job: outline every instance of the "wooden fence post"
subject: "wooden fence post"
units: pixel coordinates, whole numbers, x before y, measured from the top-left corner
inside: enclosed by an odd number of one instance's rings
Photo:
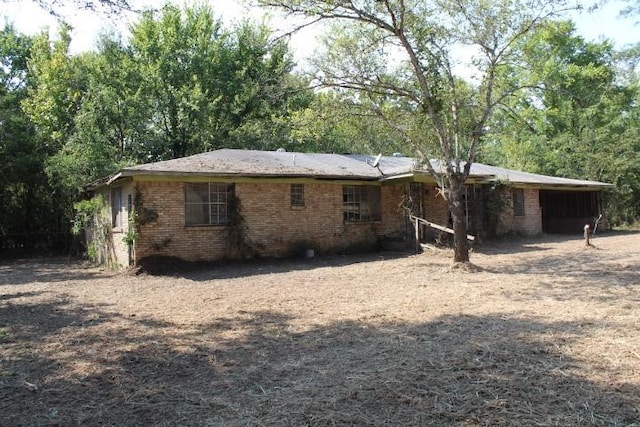
[[[587,223],[584,227],[584,231],[585,247],[589,247],[591,246],[590,241],[590,227]]]

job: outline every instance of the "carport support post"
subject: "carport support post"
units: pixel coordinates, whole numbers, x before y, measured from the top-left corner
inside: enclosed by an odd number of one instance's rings
[[[418,218],[415,218],[415,230],[416,248],[415,246],[416,253],[420,253],[421,249],[420,240],[420,233],[419,228],[420,226]]]

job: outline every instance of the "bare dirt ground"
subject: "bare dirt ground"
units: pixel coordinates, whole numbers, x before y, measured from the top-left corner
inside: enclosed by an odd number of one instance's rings
[[[473,252],[472,259],[481,272],[450,271],[450,253],[444,249],[417,255],[390,253],[214,266],[164,275],[114,273],[60,259],[0,261],[0,424],[8,426],[112,426],[376,425],[531,426],[640,426],[640,233],[613,233],[593,239],[596,249],[585,249],[580,238],[552,237],[496,243]]]

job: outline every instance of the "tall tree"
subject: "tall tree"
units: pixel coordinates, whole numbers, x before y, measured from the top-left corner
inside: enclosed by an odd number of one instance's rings
[[[114,15],[126,11],[135,12],[140,10],[134,6],[136,2],[128,0],[30,0],[36,5],[48,13],[58,18],[62,16],[65,8],[71,8],[97,12],[106,15]],[[0,3],[10,3],[13,0],[0,0]]]
[[[28,63],[31,80],[28,89],[28,96],[22,103],[23,109],[35,126],[38,145],[46,155],[45,170],[52,184],[58,189],[57,193],[68,202],[59,204],[71,206],[70,202],[81,188],[82,179],[89,176],[75,174],[76,169],[88,165],[82,165],[82,159],[78,159],[73,165],[64,154],[76,151],[72,143],[77,131],[76,122],[81,120],[83,108],[89,88],[90,76],[90,68],[86,65],[90,62],[91,54],[73,55],[68,51],[71,40],[68,26],[62,25],[58,39],[52,41],[45,32],[35,38]]]
[[[285,113],[304,85],[291,76],[293,62],[285,41],[273,41],[267,27],[244,22],[230,30],[223,29],[220,22],[214,19],[211,9],[204,7],[183,11],[168,5],[159,15],[149,11],[132,29],[131,52],[140,74],[139,92],[145,96],[149,111],[154,115],[148,119],[148,159],[174,158],[224,146],[252,146],[256,148],[278,143],[268,140],[269,135],[255,131],[272,128],[273,118]]]
[[[146,120],[148,116],[147,104],[143,101],[139,89],[140,72],[136,67],[128,49],[113,35],[105,35],[100,40],[97,52],[90,52],[70,57],[71,67],[82,74],[74,93],[78,103],[75,108],[61,147],[54,153],[48,163],[48,173],[72,193],[78,191],[85,184],[95,179],[112,173],[121,166],[143,160],[146,152]],[[43,92],[50,92],[51,85],[47,85]]]
[[[454,262],[468,262],[469,256],[463,200],[464,185],[487,130],[487,123],[495,107],[507,96],[516,90],[500,71],[502,67],[517,60],[519,40],[547,18],[566,6],[566,1],[520,0],[503,0],[496,2],[468,0],[426,2],[409,0],[384,0],[372,2],[323,0],[258,0],[261,5],[270,6],[315,20],[329,20],[336,23],[328,39],[329,47],[324,60],[318,62],[318,80],[324,85],[343,89],[356,90],[367,94],[369,105],[405,136],[405,140],[443,189],[453,218],[454,238]],[[402,105],[404,110],[411,112],[411,119],[388,114],[382,106],[390,100]],[[439,159],[439,164],[433,167],[429,161],[432,156]],[[462,65],[460,58],[467,55],[473,59]],[[463,74],[471,74],[471,79],[462,79]]]
[[[289,143],[283,147],[291,150],[304,151],[344,153],[383,153],[400,152],[408,156],[407,148],[403,141],[403,134],[389,129],[386,122],[377,114],[364,106],[357,93],[345,97],[338,93],[328,92],[322,92],[315,95],[313,100],[308,107],[296,111],[289,117],[284,118],[292,128],[289,135]],[[398,108],[387,104],[382,108],[392,110]],[[403,111],[399,111],[397,115],[402,115]]]
[[[22,113],[20,105],[26,94],[27,74],[26,60],[29,54],[31,39],[18,35],[12,26],[6,25],[0,32],[0,221],[0,239],[26,226],[21,220],[27,216],[19,216],[28,201],[28,194],[35,190],[34,172],[41,168],[41,160],[32,142],[33,129],[27,117]]]
[[[127,46],[116,35],[103,35],[96,51],[72,56],[68,50],[70,42],[69,29],[63,25],[59,39],[52,41],[44,34],[37,38],[29,64],[33,80],[23,108],[36,126],[41,143],[48,153],[47,172],[53,182],[59,183],[66,193],[73,195],[86,183],[112,172],[122,165],[174,158],[222,147],[276,148],[289,133],[290,127],[283,118],[308,104],[309,97],[305,82],[291,74],[292,62],[287,45],[282,41],[273,42],[266,27],[246,22],[227,30],[214,18],[211,9],[204,7],[182,10],[168,5],[161,13],[149,11],[132,27],[131,41]]]
[[[274,40],[266,27],[245,22],[229,29],[223,28],[207,7],[180,9],[169,6],[159,12],[148,11],[133,28],[130,40],[126,43],[114,35],[103,35],[96,52],[70,54],[70,28],[63,24],[58,38],[51,40],[46,32],[29,41],[28,50],[15,53],[19,37],[15,34],[2,38],[3,70],[5,87],[0,90],[0,103],[9,102],[16,111],[15,119],[24,120],[24,132],[30,132],[24,143],[16,133],[12,145],[0,140],[0,156],[5,157],[28,145],[38,171],[24,176],[39,177],[48,187],[38,188],[39,194],[28,194],[15,190],[1,192],[2,199],[24,193],[23,198],[43,212],[42,218],[56,218],[57,229],[68,230],[73,202],[81,193],[83,185],[114,172],[123,165],[173,158],[221,147],[277,148],[290,132],[291,126],[284,118],[307,105],[311,99],[306,82],[290,73],[293,65],[288,47],[283,40]],[[0,166],[0,173],[18,175],[10,160]],[[23,82],[19,79],[22,74],[29,78]],[[0,131],[10,131],[4,125]],[[28,157],[20,155],[23,163]]]
[[[510,67],[506,72],[528,89],[505,103],[505,108],[497,113],[491,126],[494,130],[493,144],[489,145],[483,154],[485,161],[545,174],[610,182],[616,184],[607,209],[608,219],[612,222],[626,221],[635,215],[632,208],[637,197],[637,180],[632,178],[639,173],[638,126],[636,107],[638,96],[637,77],[621,73],[616,60],[619,56],[609,41],[588,42],[575,34],[575,25],[570,22],[554,22],[531,34],[523,42],[521,61],[524,67]]]
[[[0,228],[0,248],[10,249],[12,252],[21,248],[32,250],[36,243],[52,246],[59,246],[65,243],[64,238],[63,216],[56,189],[51,184],[44,170],[50,151],[46,144],[41,144],[36,131],[36,127],[22,107],[34,82],[34,78],[27,65],[37,44],[37,38],[30,37],[18,34],[12,26],[6,25],[0,32]]]

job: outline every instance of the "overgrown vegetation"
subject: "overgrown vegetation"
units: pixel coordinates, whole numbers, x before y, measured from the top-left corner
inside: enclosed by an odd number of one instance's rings
[[[103,264],[109,267],[114,266],[116,261],[113,244],[112,233],[111,215],[106,202],[102,195],[97,195],[92,198],[79,201],[74,204],[74,209],[76,213],[71,230],[74,235],[79,236],[86,244],[86,254],[89,259],[97,264]]]
[[[139,236],[141,227],[156,221],[158,217],[158,213],[154,210],[144,206],[142,193],[138,187],[136,187],[133,203],[131,210],[128,214],[128,225],[123,237],[123,242],[127,244],[131,253],[131,258],[134,262],[137,260],[136,253],[136,241]],[[170,242],[166,242],[161,248],[165,248]]]
[[[254,248],[254,244],[248,238],[246,234],[248,227],[242,214],[242,206],[241,199],[232,192],[230,203],[228,207],[228,217],[229,221],[225,228],[227,235],[226,242],[229,253],[234,254],[233,257],[246,258],[250,258],[255,257],[257,252]]]
[[[499,225],[501,216],[507,206],[508,201],[505,197],[505,192],[507,187],[507,183],[503,181],[497,181],[489,185],[483,186],[482,196],[483,216],[483,227],[488,237],[493,237],[497,235]]]

